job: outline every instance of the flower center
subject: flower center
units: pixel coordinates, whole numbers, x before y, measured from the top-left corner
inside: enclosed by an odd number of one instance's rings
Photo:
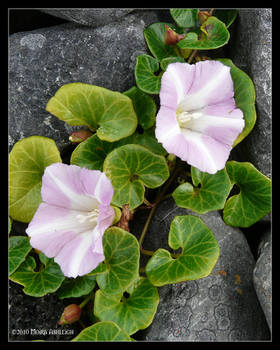
[[[180,127],[181,128],[188,128],[190,122],[196,119],[197,119],[203,115],[203,113],[196,111],[189,111],[178,112],[178,109],[177,111],[177,120]]]
[[[97,221],[99,213],[99,208],[98,210],[97,208],[92,211],[85,214],[81,214],[77,215],[77,220],[78,218],[79,223],[89,222],[93,223],[97,223]]]

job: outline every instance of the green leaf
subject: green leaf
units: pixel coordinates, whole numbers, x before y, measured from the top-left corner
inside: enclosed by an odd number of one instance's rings
[[[79,276],[76,278],[66,278],[57,292],[59,299],[70,298],[76,298],[89,294],[94,288],[96,284],[95,279],[96,281],[96,276],[90,276],[86,275],[84,276]]]
[[[38,136],[32,136],[23,139],[17,142],[12,149],[9,155],[9,215],[15,220],[27,223],[31,221],[41,201],[41,184],[42,178],[45,168],[53,163],[61,162],[60,154],[54,141],[46,137]]]
[[[166,58],[165,57],[162,61],[161,59],[160,65],[162,70],[166,70],[168,65],[171,63],[179,62],[184,63],[185,63],[185,59],[182,57],[170,57]]]
[[[232,183],[237,185],[240,189],[240,193],[232,196],[226,202],[223,213],[223,218],[226,224],[231,226],[248,227],[255,223],[265,215],[271,211],[271,180],[256,169],[251,163],[243,162],[230,161],[226,163],[226,168]]]
[[[87,125],[92,131],[96,131],[99,138],[106,141],[113,142],[130,135],[135,131],[137,124],[137,119],[131,99],[121,93],[109,90],[102,87],[81,83],[71,83],[63,86],[56,92],[55,96],[50,99],[46,107],[46,110],[70,125]]]
[[[111,295],[119,294],[126,290],[131,283],[138,277],[140,255],[138,242],[135,236],[124,230],[118,227],[111,227],[105,231],[103,238],[103,244],[105,259],[106,271],[97,275],[96,280],[99,287],[104,294]]]
[[[10,234],[12,226],[12,221],[10,217],[8,215],[8,236]]]
[[[172,195],[176,203],[180,207],[187,208],[199,214],[203,214],[209,211],[218,210],[223,208],[232,186],[229,178],[225,169],[223,169],[214,174],[203,173],[196,168],[192,166],[191,171],[194,187],[188,182],[182,184],[176,188]],[[198,187],[199,183],[201,187]]]
[[[182,49],[193,49],[204,50],[215,49],[224,46],[228,42],[230,35],[225,24],[214,16],[211,16],[204,22],[200,28],[201,32],[200,36],[193,32],[188,33],[184,39],[180,40],[177,44],[178,47]]]
[[[196,25],[198,18],[199,9],[170,9],[170,13],[174,20],[176,22],[178,26],[184,28],[188,28],[196,26]]]
[[[144,92],[150,94],[159,94],[160,90],[161,82],[161,77],[153,74],[159,70],[159,64],[158,60],[146,54],[138,56],[136,61],[135,72],[135,78],[137,87]]]
[[[85,167],[92,170],[102,170],[104,161],[107,155],[114,149],[127,144],[138,144],[143,146],[154,153],[160,155],[166,155],[167,152],[164,149],[158,142],[155,138],[151,129],[144,131],[143,135],[136,132],[132,135],[128,137],[116,142],[108,142],[100,140],[96,134],[90,137],[78,145],[72,153],[70,163],[81,167]]]
[[[38,272],[33,271],[36,267],[36,263],[34,258],[30,256],[27,256],[26,260],[22,263],[16,271],[9,277],[11,280],[24,286],[23,290],[25,294],[36,297],[41,297],[49,293],[55,292],[58,289],[65,278],[60,269],[59,265],[54,262],[53,259],[49,259],[45,257],[41,252],[39,256],[42,265]]]
[[[29,242],[29,238],[24,236],[14,236],[9,238],[9,250],[8,254],[9,258],[9,276],[14,272],[17,270],[17,269],[25,259],[27,255],[30,251],[32,248]]]
[[[134,109],[137,115],[138,121],[138,122],[144,130],[149,128],[153,126],[155,122],[156,109],[156,105],[154,99],[150,96],[145,93],[135,86],[130,89],[122,93],[132,99]]]
[[[175,45],[165,45],[165,31],[166,33],[165,25],[166,25],[175,31],[176,27],[171,23],[158,22],[154,23],[144,30],[144,36],[150,51],[156,59],[160,61],[167,57],[175,56],[179,56],[178,52]]]
[[[216,9],[218,10],[214,10],[213,15],[223,22],[226,26],[227,28],[233,23],[237,16],[238,12],[238,10],[236,9]]]
[[[79,333],[80,334],[71,340],[74,341],[82,341],[84,342],[89,341],[91,342],[96,341],[100,342],[107,341],[130,341],[134,340],[128,336],[130,335],[127,334],[116,324],[113,322],[107,321],[105,322],[100,322],[96,323],[91,326],[84,329]]]
[[[150,325],[156,312],[159,301],[158,289],[152,285],[146,278],[141,277],[131,285],[127,290],[127,294],[120,294],[114,297],[103,294],[101,290],[96,291],[94,306],[94,313],[96,317],[102,321],[112,321],[118,324],[127,334],[131,335],[140,329],[144,329]]]
[[[233,80],[234,86],[234,97],[237,108],[241,109],[243,113],[245,121],[245,126],[243,130],[239,135],[235,141],[233,146],[235,146],[243,140],[252,130],[255,124],[256,120],[255,98],[256,98],[255,90],[253,82],[247,74],[235,66],[230,59],[217,59],[222,63],[230,67],[231,68],[230,72]]]
[[[146,274],[151,283],[156,286],[162,286],[168,284],[182,282],[188,280],[194,280],[205,277],[210,274],[216,263],[219,256],[219,246],[215,237],[207,226],[203,222],[200,218],[192,215],[185,216],[176,216],[171,223],[168,241],[170,247],[175,250],[182,247],[182,252],[176,259],[172,258],[170,252],[164,249],[158,249],[146,265]]]
[[[167,163],[164,157],[156,155],[144,147],[137,145],[128,144],[115,149],[106,157],[103,168],[104,171],[111,181],[114,189],[113,204],[120,207],[124,204],[129,204],[131,211],[143,203],[144,199],[145,186],[149,188],[155,188],[161,186],[166,181],[169,176],[169,171]]]

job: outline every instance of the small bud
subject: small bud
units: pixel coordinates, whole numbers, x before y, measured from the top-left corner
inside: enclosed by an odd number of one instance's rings
[[[169,27],[165,24],[164,25],[165,29],[164,40],[165,44],[168,45],[174,45],[185,37],[185,34],[179,34],[174,31]]]
[[[86,130],[78,130],[73,132],[72,132],[70,136],[69,135],[69,140],[73,143],[80,143],[84,141],[91,136],[92,136],[92,133],[90,131]]]
[[[201,24],[205,22],[211,15],[208,11],[200,11],[198,15],[199,21],[200,19]]]
[[[82,310],[78,305],[74,304],[71,304],[66,307],[65,308],[63,313],[59,321],[58,322],[59,325],[71,324],[79,320]]]

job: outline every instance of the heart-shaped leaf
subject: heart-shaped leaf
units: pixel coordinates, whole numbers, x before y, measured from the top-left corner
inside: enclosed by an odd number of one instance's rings
[[[160,91],[161,81],[161,77],[153,74],[159,70],[159,61],[155,58],[146,54],[138,55],[135,68],[135,77],[136,83],[138,88],[144,92],[150,94],[158,94]]]
[[[84,276],[79,276],[76,278],[66,278],[57,292],[59,299],[70,298],[76,298],[89,294],[94,288],[96,284],[95,279],[96,281],[96,276],[90,276],[86,275]]]
[[[223,213],[223,218],[226,224],[231,226],[248,227],[255,223],[265,215],[271,211],[271,180],[256,169],[251,163],[243,162],[230,161],[226,163],[226,168],[232,183],[237,185],[240,189],[240,193],[229,198],[225,205]]]
[[[176,259],[172,258],[170,252],[164,249],[158,249],[153,255],[146,265],[146,274],[151,283],[156,286],[162,286],[168,284],[182,282],[188,280],[194,280],[205,277],[210,274],[216,263],[219,255],[219,246],[215,237],[207,226],[203,222],[200,218],[192,215],[185,216],[176,216],[171,223],[168,241],[170,247],[175,250],[182,247],[182,252]]]
[[[107,155],[114,149],[126,144],[138,144],[143,146],[154,153],[163,156],[167,153],[154,137],[153,131],[150,129],[143,132],[143,134],[139,134],[136,132],[132,135],[119,141],[115,142],[109,142],[103,141],[98,138],[96,134],[90,137],[83,142],[78,145],[72,153],[70,163],[81,167],[85,167],[92,170],[102,170],[104,161]]]
[[[29,242],[29,238],[24,236],[14,236],[9,238],[9,254],[8,252],[9,260],[9,275],[10,275],[17,270],[17,269],[25,259],[27,255],[30,251],[32,248]]]
[[[129,204],[130,210],[134,209],[143,203],[144,199],[145,186],[149,188],[155,188],[161,186],[166,181],[169,176],[169,171],[167,163],[164,157],[154,154],[144,147],[137,145],[128,144],[115,149],[106,157],[103,168],[104,171],[111,181],[114,188],[113,204],[120,207],[124,204]]]
[[[98,285],[104,294],[109,295],[120,294],[124,292],[128,287],[138,276],[140,255],[138,242],[135,236],[120,228],[116,227],[111,227],[105,231],[103,238],[103,246],[105,258],[103,265],[106,264],[106,268],[105,272],[97,274],[96,279]]]
[[[170,13],[177,25],[182,28],[188,28],[196,26],[196,25],[198,18],[199,9],[170,9]]]
[[[32,136],[23,139],[17,142],[12,149],[9,155],[9,215],[15,220],[27,223],[31,221],[41,201],[41,183],[43,174],[46,167],[53,163],[61,162],[60,154],[54,141],[46,137],[38,136]]]
[[[125,341],[133,341],[133,339],[116,324],[110,321],[100,322],[96,323],[91,326],[84,329],[79,333],[80,334],[71,340],[74,341],[91,342],[98,341],[96,342],[115,341],[113,342],[120,341],[118,342]]]
[[[40,253],[39,257],[42,264],[38,272],[33,271],[36,267],[36,263],[34,258],[30,256],[27,256],[26,260],[22,263],[16,271],[9,277],[11,280],[24,286],[23,290],[25,294],[36,297],[40,297],[50,293],[54,292],[58,289],[65,278],[60,269],[59,265],[54,262],[53,259],[49,259],[41,253]]]
[[[230,35],[225,24],[214,16],[210,16],[200,27],[201,31],[200,36],[193,32],[188,33],[184,39],[180,40],[177,44],[178,47],[182,49],[191,49],[206,50],[215,49],[224,46],[228,42]]]
[[[142,91],[138,88],[134,86],[130,89],[122,93],[132,99],[134,109],[136,113],[137,114],[138,122],[144,130],[149,128],[153,126],[155,122],[156,106],[154,99],[150,96]]]
[[[161,59],[160,65],[162,70],[166,70],[168,65],[171,63],[179,62],[184,63],[185,63],[185,59],[182,57],[170,57],[166,58],[165,57],[162,61]]]
[[[200,214],[203,214],[209,211],[218,210],[223,208],[232,187],[230,180],[225,169],[223,169],[214,174],[203,173],[196,168],[192,166],[191,171],[194,187],[188,182],[182,184],[176,188],[172,195],[177,205],[181,207],[190,209]],[[199,185],[200,183],[200,187],[196,187]]]
[[[235,66],[230,59],[217,59],[221,62],[231,68],[230,72],[233,80],[234,86],[234,97],[237,108],[241,109],[243,113],[245,122],[245,126],[243,130],[239,135],[235,141],[234,146],[241,142],[252,130],[255,124],[256,120],[255,98],[256,98],[254,85],[252,81],[248,75],[244,72]]]
[[[96,131],[99,138],[106,141],[113,142],[130,135],[135,131],[137,124],[137,117],[135,113],[131,99],[121,93],[109,90],[102,87],[81,83],[71,83],[63,86],[56,92],[55,96],[50,99],[46,107],[46,110],[60,119],[66,122],[70,125],[87,125],[92,131]]]
[[[156,312],[159,301],[159,297],[157,289],[145,278],[141,277],[136,281],[127,289],[126,293],[115,296],[113,297],[104,295],[100,289],[95,293],[94,312],[95,316],[102,321],[112,321],[118,324],[126,333],[130,335],[141,329],[148,327],[151,323]]]
[[[176,27],[173,24],[169,23],[158,22],[151,25],[144,30],[144,36],[149,49],[155,58],[160,61],[167,57],[175,56],[179,56],[178,50],[175,45],[166,45],[165,42],[166,24],[170,28],[175,31]]]

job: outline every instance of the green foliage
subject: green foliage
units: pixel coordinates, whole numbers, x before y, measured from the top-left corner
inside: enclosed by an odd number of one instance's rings
[[[168,238],[168,243],[171,248],[175,250],[182,248],[182,252],[174,259],[171,255],[169,251],[159,248],[153,255],[146,265],[146,274],[151,283],[156,286],[162,286],[168,284],[182,282],[188,280],[194,280],[205,277],[210,274],[216,263],[219,255],[219,246],[215,237],[207,226],[203,222],[200,218],[191,215],[185,216],[176,216],[173,220],[170,226],[170,230]]]
[[[194,186],[188,182],[181,184],[172,194],[175,201],[178,206],[192,210],[197,213],[202,214],[210,211],[222,209],[224,206],[231,189],[231,183],[229,178],[225,169],[223,169],[214,174],[203,173],[194,167],[191,167],[191,173]],[[200,187],[196,186],[200,185]]]
[[[96,131],[98,137],[104,141],[113,142],[130,135],[135,131],[137,124],[137,117],[135,113],[131,99],[123,94],[97,86],[81,83],[71,83],[63,86],[56,92],[55,96],[50,99],[46,107],[46,110],[70,125],[87,125],[92,131]]]
[[[41,264],[39,270],[40,271],[34,271],[36,267],[36,263],[34,258],[28,255],[25,260],[13,274],[9,277],[11,280],[24,286],[23,290],[25,294],[36,297],[41,297],[49,293],[53,293],[59,288],[65,277],[61,271],[59,265],[54,262],[53,259],[49,259],[41,252],[39,256]]]
[[[30,222],[38,207],[41,202],[41,188],[42,178],[45,168],[53,163],[61,162],[60,154],[54,141],[46,137],[38,136],[30,136],[17,142],[12,149],[9,155],[9,215],[15,220],[26,223]]]
[[[150,94],[159,94],[160,90],[161,82],[161,77],[154,74],[159,70],[159,61],[155,58],[146,54],[142,54],[137,57],[136,65],[135,70],[135,77],[136,83],[138,88],[144,92]]]
[[[143,146],[129,144],[116,148],[106,157],[103,169],[105,173],[111,181],[114,188],[113,204],[120,207],[125,204],[129,204],[130,209],[134,209],[143,203],[144,200],[145,186],[149,188],[155,188],[161,186],[166,181],[169,176],[169,170],[165,158],[151,152]]]
[[[9,276],[14,272],[17,270],[17,269],[25,259],[27,255],[30,251],[32,248],[29,242],[29,238],[24,236],[14,236],[9,238],[9,250],[8,254],[9,260]]]
[[[85,342],[90,341],[88,342],[98,341],[96,342],[112,341],[116,342],[117,341],[121,342],[122,341],[130,341],[134,340],[128,336],[118,325],[110,321],[100,322],[96,323],[91,326],[86,328],[82,331],[81,331],[79,335],[75,337],[72,341],[80,341]]]
[[[124,296],[122,293],[115,296],[108,296],[104,294],[99,290],[96,292],[94,306],[94,313],[96,317],[102,321],[112,321],[116,323],[129,335],[134,333],[140,329],[144,329],[150,325],[156,312],[159,300],[157,288],[152,285],[146,278],[141,277],[132,283],[127,290],[128,296]]]
[[[196,22],[197,24],[199,10],[197,9],[170,9],[170,13],[177,25],[182,28],[188,28],[196,26]]]
[[[271,180],[257,170],[251,163],[243,162],[230,161],[225,165],[233,186],[235,184],[239,187],[240,191],[239,193],[229,198],[225,205],[223,213],[223,218],[226,224],[231,226],[248,227],[255,223],[265,215],[271,211]]]
[[[90,276],[86,275],[84,276],[79,276],[75,278],[65,278],[65,279],[62,283],[61,287],[58,289],[57,294],[58,295],[59,299],[70,298],[77,298],[88,294],[91,293],[94,288],[96,284],[96,276]]]

